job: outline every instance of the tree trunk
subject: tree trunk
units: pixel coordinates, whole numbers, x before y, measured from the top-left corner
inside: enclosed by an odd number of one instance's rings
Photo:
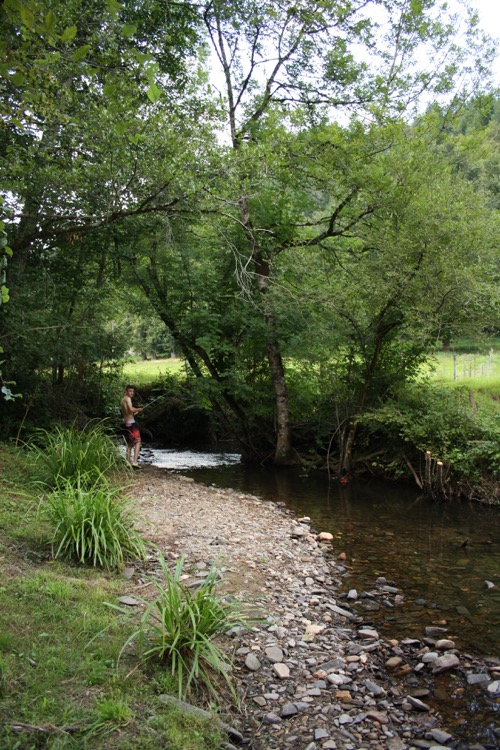
[[[286,379],[280,347],[276,330],[276,320],[268,294],[270,283],[270,267],[253,237],[249,213],[248,199],[244,196],[240,201],[243,223],[247,229],[249,240],[252,244],[252,253],[257,275],[258,288],[261,295],[261,304],[263,316],[266,326],[266,349],[275,398],[276,420],[276,434],[274,460],[275,465],[282,466],[296,465],[301,462],[292,447],[292,434],[289,409],[289,400]]]
[[[282,359],[278,342],[273,336],[267,343],[267,353],[275,396],[276,414],[276,441],[274,459],[274,463],[279,466],[296,465],[299,461],[292,447],[292,440],[289,407],[288,393]],[[271,331],[274,326],[274,315],[271,322],[267,314],[266,321]]]

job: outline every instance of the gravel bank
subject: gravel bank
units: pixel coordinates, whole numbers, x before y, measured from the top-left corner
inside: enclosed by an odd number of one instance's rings
[[[403,595],[392,583],[380,578],[374,591],[339,596],[346,587],[343,577],[348,571],[341,552],[332,548],[330,535],[311,529],[307,519],[297,519],[283,507],[237,491],[206,487],[147,465],[134,478],[133,494],[144,535],[158,546],[170,560],[185,554],[193,585],[215,561],[222,575],[220,590],[251,601],[266,619],[250,630],[235,630],[226,647],[235,653],[235,678],[243,698],[241,712],[224,716],[242,735],[229,736],[227,748],[244,746],[257,750],[421,750],[444,748],[476,750],[500,747],[499,723],[488,726],[474,745],[458,740],[426,701],[431,694],[430,682],[444,673],[457,673],[465,683],[485,691],[493,706],[500,697],[500,660],[494,659],[480,661],[459,653],[445,628],[435,628],[419,639],[383,640],[375,629],[362,620],[348,597],[382,598],[396,607]],[[144,594],[144,577],[132,570],[126,592]]]

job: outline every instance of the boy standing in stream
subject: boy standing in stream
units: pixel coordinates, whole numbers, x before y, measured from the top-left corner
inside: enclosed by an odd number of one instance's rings
[[[135,391],[133,385],[127,385],[120,406],[124,424],[126,444],[126,459],[129,463],[131,459],[132,445],[134,450],[132,466],[138,467],[138,458],[141,446],[141,436],[138,424],[135,421],[135,415],[143,410],[142,408],[134,407],[132,401]]]

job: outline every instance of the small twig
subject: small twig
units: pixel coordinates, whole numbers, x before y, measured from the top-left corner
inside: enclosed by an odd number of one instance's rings
[[[423,489],[423,484],[420,478],[417,474],[416,471],[409,460],[406,455],[403,455],[404,459],[408,467],[412,473],[416,482],[417,486],[421,489]]]
[[[14,732],[28,731],[35,732],[42,734],[70,734],[78,732],[85,728],[84,725],[68,726],[58,727],[51,724],[47,724],[39,726],[18,722],[8,725]]]

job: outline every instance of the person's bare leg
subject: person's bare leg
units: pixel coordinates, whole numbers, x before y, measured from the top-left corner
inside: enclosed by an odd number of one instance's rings
[[[140,452],[141,444],[140,442],[135,444],[134,449],[134,458],[133,465],[137,466],[138,464],[138,457]]]
[[[126,462],[129,463],[130,463],[131,455],[131,445],[128,443],[127,442],[126,449]]]

